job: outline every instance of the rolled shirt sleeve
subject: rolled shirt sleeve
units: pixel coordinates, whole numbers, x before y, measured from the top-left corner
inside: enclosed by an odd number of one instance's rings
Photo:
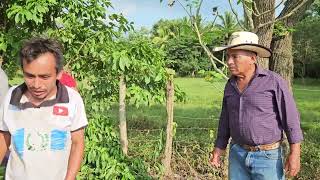
[[[289,90],[287,83],[284,79],[280,78],[280,80],[277,89],[277,102],[279,113],[281,124],[287,136],[289,144],[300,143],[303,139],[302,131],[300,125],[300,116],[297,109],[292,93]]]

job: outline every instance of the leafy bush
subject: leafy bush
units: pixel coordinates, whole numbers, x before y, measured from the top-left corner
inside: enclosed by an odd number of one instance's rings
[[[302,144],[302,152],[303,152],[301,156],[301,171],[298,176],[297,179],[301,180],[312,179],[319,179],[320,175],[320,150],[319,152],[320,147],[319,145],[308,141],[307,141]]]
[[[108,118],[100,113],[91,113],[89,120],[89,125],[86,130],[85,138],[86,142],[84,164],[78,177],[80,179],[147,179],[151,179],[147,172],[147,168],[145,167],[144,163],[141,159],[135,158],[126,157],[122,152],[121,147],[118,136],[116,132],[110,123]]]

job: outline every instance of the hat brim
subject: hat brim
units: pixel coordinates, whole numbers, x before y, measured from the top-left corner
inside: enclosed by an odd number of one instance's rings
[[[269,57],[273,54],[272,53],[271,49],[270,49],[258,44],[251,44],[247,43],[249,44],[240,44],[229,46],[216,47],[212,50],[216,52],[229,49],[233,49],[246,50],[256,52],[258,57],[267,58]]]

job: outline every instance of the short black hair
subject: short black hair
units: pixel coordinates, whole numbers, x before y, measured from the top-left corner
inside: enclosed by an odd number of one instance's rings
[[[41,55],[49,52],[53,54],[55,58],[56,64],[56,69],[57,73],[61,71],[63,68],[63,55],[62,48],[61,44],[57,41],[51,39],[43,38],[34,38],[25,42],[20,50],[19,55],[21,66],[23,69],[23,61],[25,60],[28,65],[30,63]]]

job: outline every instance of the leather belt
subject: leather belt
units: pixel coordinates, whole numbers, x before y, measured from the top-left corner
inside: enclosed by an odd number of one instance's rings
[[[276,142],[270,144],[258,145],[257,146],[243,145],[239,144],[241,147],[248,151],[264,151],[271,150],[279,148],[281,143],[280,142],[280,141]]]

